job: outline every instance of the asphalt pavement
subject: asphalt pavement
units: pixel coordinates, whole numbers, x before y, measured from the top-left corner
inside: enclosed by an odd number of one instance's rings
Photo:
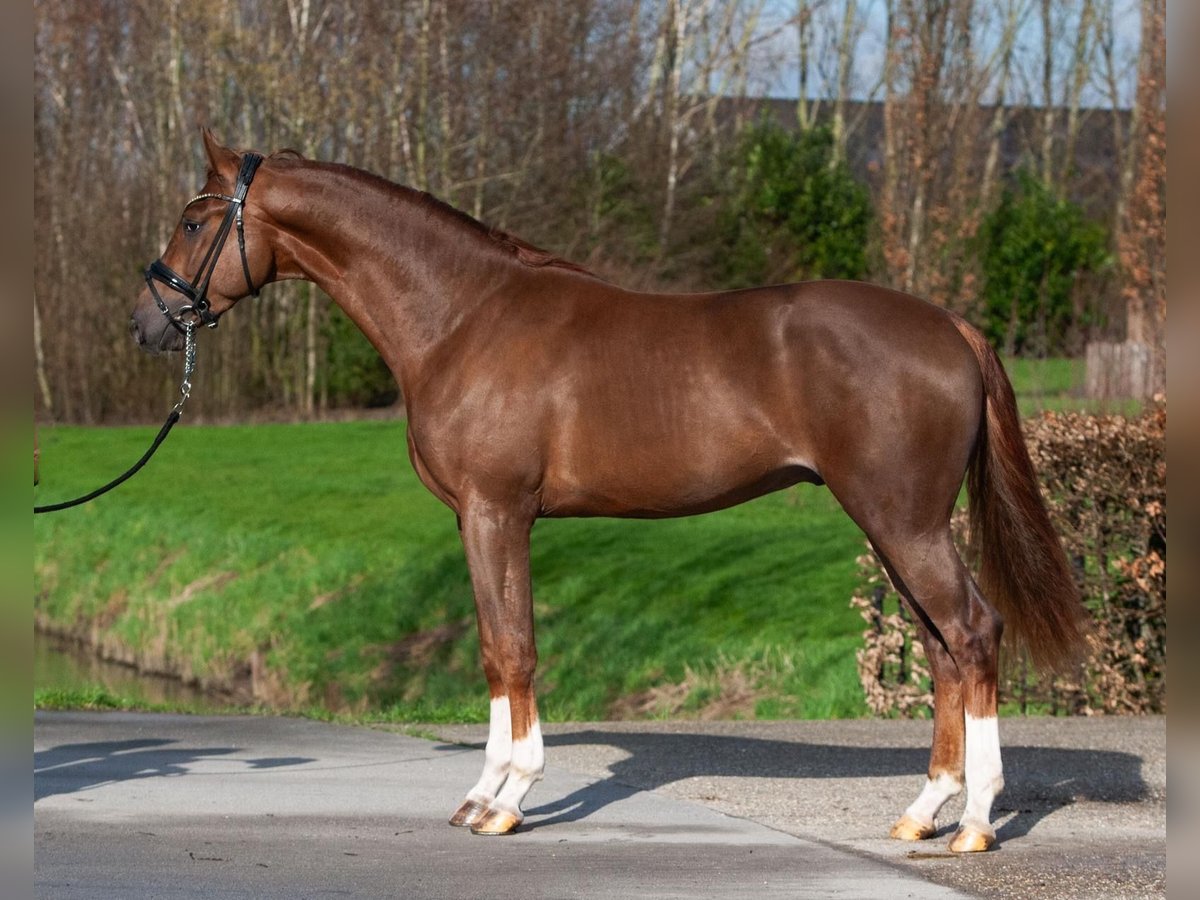
[[[997,803],[999,850],[959,858],[944,851],[954,808],[940,837],[914,845],[886,840],[887,827],[919,789],[928,749],[930,723],[895,721],[546,724],[547,772],[526,801],[527,823],[512,837],[487,838],[449,827],[444,820],[479,773],[486,730],[478,726],[427,726],[424,736],[282,718],[38,712],[34,731],[35,895],[48,898],[336,897],[957,897],[1160,897],[1165,895],[1165,719],[1029,719],[1002,722],[1008,788]]]

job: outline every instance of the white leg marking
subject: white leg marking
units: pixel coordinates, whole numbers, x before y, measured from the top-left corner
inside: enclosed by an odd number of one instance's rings
[[[511,717],[509,700],[506,696],[491,699],[489,735],[485,751],[485,762],[482,774],[476,785],[467,794],[467,800],[473,800],[486,805],[490,804],[499,792],[509,773],[510,761],[513,754],[513,744],[511,734]]]
[[[534,783],[542,778],[544,770],[544,752],[543,741],[539,722],[535,720],[526,737],[513,742],[511,764],[509,768],[508,777],[499,795],[491,805],[493,809],[502,810],[523,819],[520,807],[521,803]]]
[[[919,796],[906,811],[905,815],[923,825],[934,825],[938,813],[947,800],[959,793],[962,788],[961,782],[947,773],[938,773],[937,777],[927,780]]]
[[[991,835],[990,813],[993,800],[1004,787],[997,717],[976,718],[968,713],[965,718],[966,724],[965,770],[967,793],[966,806],[960,823],[963,827],[969,825]]]

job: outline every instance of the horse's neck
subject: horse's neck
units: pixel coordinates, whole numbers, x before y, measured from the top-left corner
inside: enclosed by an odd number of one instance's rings
[[[416,193],[347,170],[311,164],[301,164],[281,170],[267,210],[282,231],[276,241],[278,278],[311,280],[335,300],[375,346],[401,382],[402,391],[424,378],[425,364],[445,338],[470,314],[482,294],[481,286],[495,282],[504,261],[479,249],[479,236],[444,212],[425,209]]]

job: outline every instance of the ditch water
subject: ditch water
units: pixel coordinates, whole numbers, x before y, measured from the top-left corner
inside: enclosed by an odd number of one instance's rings
[[[180,705],[199,710],[214,710],[228,707],[230,703],[174,678],[144,674],[131,667],[104,660],[91,652],[86,646],[34,631],[34,687],[38,690],[65,690],[76,691],[100,687],[115,695],[142,703]]]

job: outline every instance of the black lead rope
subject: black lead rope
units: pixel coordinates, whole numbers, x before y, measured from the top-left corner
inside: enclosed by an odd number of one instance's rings
[[[137,473],[152,457],[181,417],[184,405],[190,395],[191,384],[190,378],[195,368],[196,349],[195,340],[195,324],[185,322],[185,355],[184,376],[180,387],[181,397],[172,410],[148,449],[137,462],[122,474],[106,484],[86,494],[71,500],[40,506],[34,505],[34,514],[54,512],[84,504],[112,490]]]
[[[58,503],[34,507],[34,514],[54,512],[84,504],[106,493],[121,484],[141,469],[154,454],[165,439],[174,425],[179,421],[182,410],[176,406],[171,412],[149,448],[139,460],[125,472],[103,486],[75,499]]]

